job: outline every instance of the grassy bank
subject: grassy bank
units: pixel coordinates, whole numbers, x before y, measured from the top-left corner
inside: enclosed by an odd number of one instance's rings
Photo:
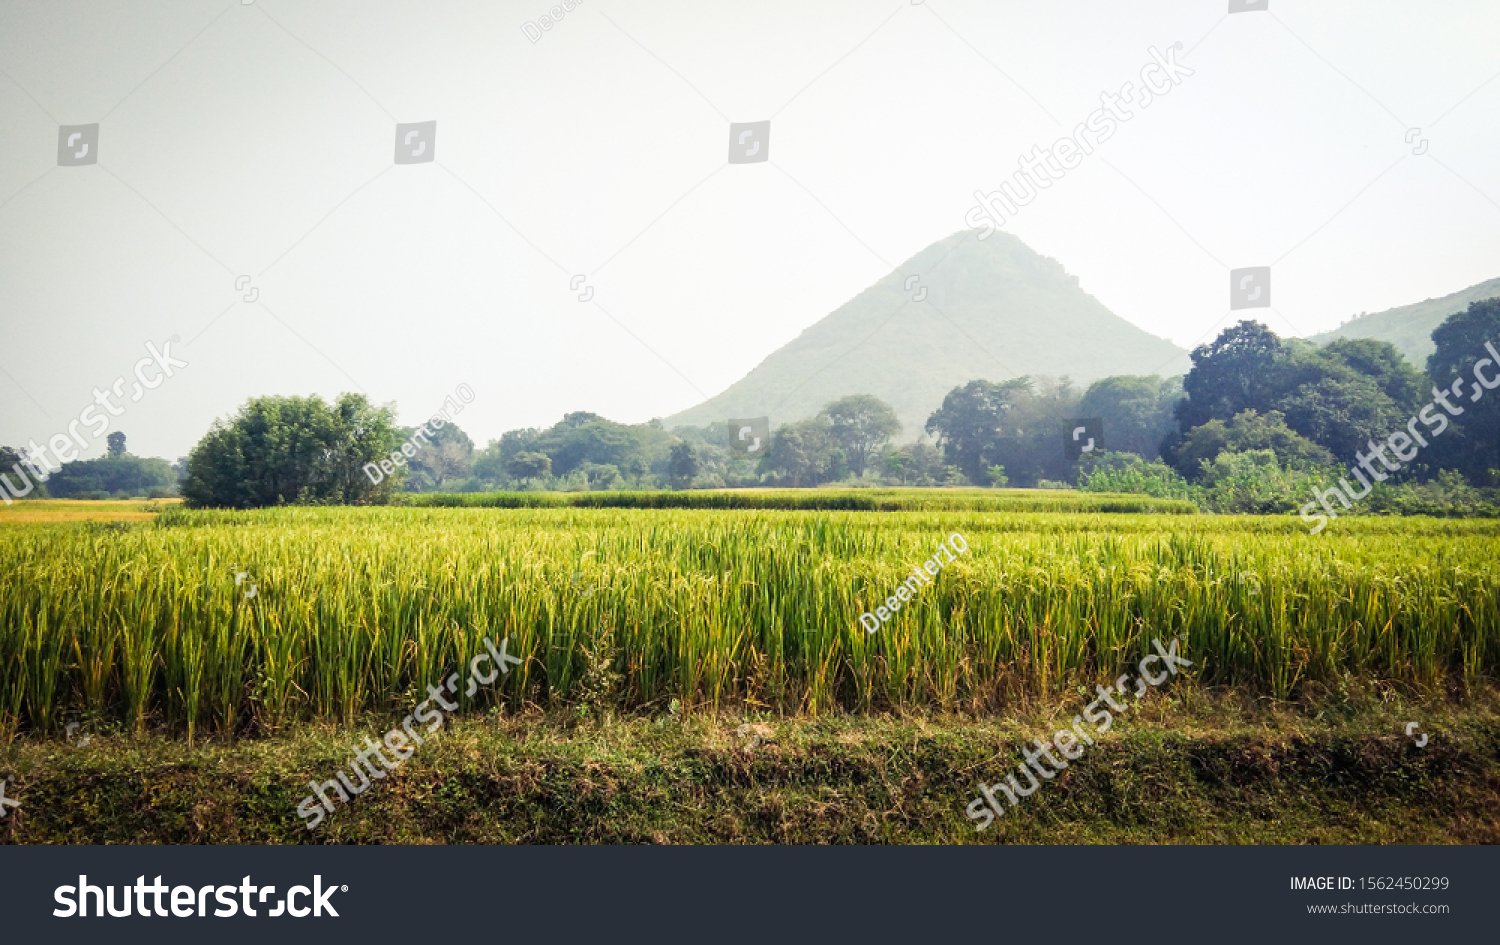
[[[1069,700],[1031,707],[1021,718],[1000,721],[946,716],[779,718],[668,714],[572,724],[557,715],[471,715],[418,750],[411,760],[309,832],[293,811],[313,779],[324,782],[349,763],[354,744],[392,724],[378,719],[350,729],[318,727],[231,745],[95,734],[88,744],[22,740],[0,750],[0,773],[12,778],[7,795],[23,804],[0,823],[0,842],[19,843],[690,843],[1500,843],[1500,722],[1492,694],[1456,706],[1378,700],[1358,706],[1332,697],[1317,712],[1185,691],[1172,698],[1155,694],[1071,766],[982,833],[962,814],[981,780],[994,781],[1015,768],[1024,741],[1059,728],[1076,708]],[[1429,742],[1421,749],[1403,731],[1409,718],[1419,718]]]

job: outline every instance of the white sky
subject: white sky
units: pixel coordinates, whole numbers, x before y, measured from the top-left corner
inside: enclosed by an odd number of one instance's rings
[[[176,457],[250,396],[362,390],[417,423],[464,382],[478,395],[458,421],[478,442],[582,408],[628,423],[671,414],[722,390],[798,333],[930,243],[962,228],[976,189],[992,190],[1015,170],[1018,155],[1063,136],[1173,42],[1194,74],[1138,115],[1005,226],[1030,246],[1057,259],[1114,313],[1188,348],[1246,314],[1287,335],[1325,331],[1352,315],[1443,295],[1500,274],[1500,4],[1270,0],[1270,11],[1226,15],[1227,1],[1133,2],[586,0],[533,44],[520,27],[548,12],[545,1],[205,0],[147,3],[8,0],[0,4],[0,444],[49,438],[156,344],[174,336],[185,367],[116,420],[136,454]],[[1273,308],[1230,313],[1227,269],[1271,264]],[[771,119],[769,163],[727,165],[728,123]],[[56,167],[58,125],[101,122],[97,166]],[[395,122],[437,121],[434,163],[393,165]],[[595,291],[586,304],[568,286],[576,273]]]

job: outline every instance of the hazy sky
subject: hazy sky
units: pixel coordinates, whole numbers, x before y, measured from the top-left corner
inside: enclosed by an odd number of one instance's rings
[[[208,0],[146,3],[3,0],[0,21],[0,444],[50,438],[157,344],[190,364],[133,403],[114,421],[137,454],[176,457],[251,395],[365,392],[417,423],[466,382],[477,396],[457,422],[478,441],[585,409],[628,423],[671,414],[717,393],[807,327],[930,243],[963,228],[977,190],[994,190],[1035,145],[1051,146],[1169,48],[1191,71],[1004,226],[1063,265],[1115,314],[1187,348],[1247,314],[1288,335],[1323,331],[1354,315],[1446,294],[1500,274],[1500,4],[1270,0],[1269,10],[1227,14],[1228,0],[1133,2],[584,0],[533,42],[522,25],[548,14],[547,2]],[[1229,312],[1229,269],[1271,265],[1273,308]],[[767,162],[729,165],[729,123],[771,120]],[[59,126],[98,123],[97,164],[59,167]],[[396,123],[437,122],[431,162],[395,165]]]

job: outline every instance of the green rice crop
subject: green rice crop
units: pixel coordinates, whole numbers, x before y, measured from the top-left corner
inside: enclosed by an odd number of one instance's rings
[[[1342,518],[1324,534],[1310,537],[1296,518],[963,511],[850,512],[569,509],[290,508],[249,512],[170,510],[155,523],[100,529],[66,523],[0,527],[0,741],[21,731],[55,735],[68,719],[88,716],[124,726],[226,736],[270,732],[303,718],[350,721],[365,713],[402,714],[480,651],[482,636],[509,637],[509,651],[526,660],[464,706],[558,705],[600,700],[620,710],[735,705],[803,713],[919,708],[996,711],[1017,700],[1114,678],[1160,641],[1179,636],[1197,680],[1287,698],[1355,676],[1402,686],[1463,689],[1494,679],[1500,660],[1500,571],[1494,551],[1500,522]],[[858,622],[955,531],[970,547],[874,635]],[[593,673],[585,652],[613,661],[608,674]]]

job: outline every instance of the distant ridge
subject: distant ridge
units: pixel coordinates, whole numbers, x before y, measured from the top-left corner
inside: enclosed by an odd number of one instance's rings
[[[711,400],[666,419],[666,426],[701,426],[730,417],[770,416],[773,426],[814,415],[829,401],[851,394],[872,393],[894,406],[904,428],[899,440],[907,443],[922,435],[925,422],[951,388],[975,379],[998,381],[1022,375],[1068,376],[1081,385],[1115,374],[1182,374],[1190,367],[1186,352],[1171,342],[1149,334],[1110,312],[1055,260],[1042,256],[1008,233],[996,232],[983,242],[967,229],[931,245],[770,355],[750,373]],[[920,278],[909,291],[904,284],[913,274]]]
[[[1321,345],[1339,338],[1371,338],[1391,342],[1420,370],[1425,370],[1427,357],[1435,350],[1430,333],[1452,314],[1465,310],[1471,302],[1500,296],[1500,277],[1442,297],[1360,316],[1334,330],[1313,336],[1309,340]]]

